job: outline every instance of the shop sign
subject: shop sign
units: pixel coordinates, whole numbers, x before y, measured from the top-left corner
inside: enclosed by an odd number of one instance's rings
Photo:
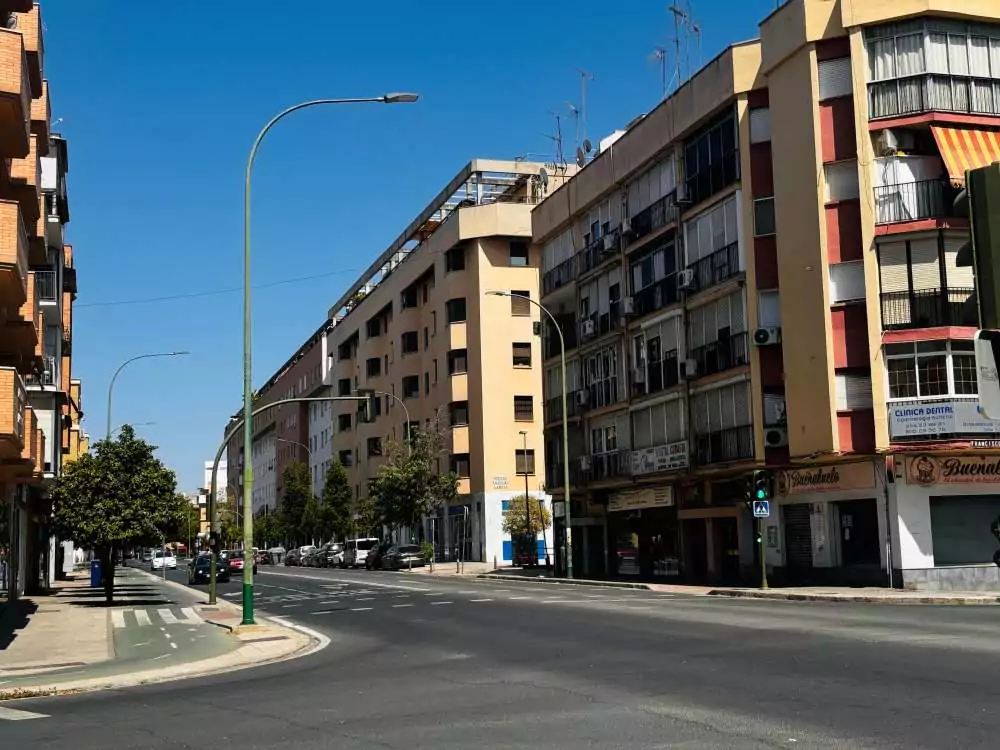
[[[968,433],[995,434],[1000,433],[1000,421],[992,421],[980,414],[977,400],[953,400],[926,402],[913,401],[889,404],[889,430],[891,438],[906,438]]]
[[[777,488],[779,496],[785,496],[814,493],[871,489],[875,484],[874,468],[871,462],[863,462],[784,471],[777,473]]]
[[[608,505],[608,512],[627,511],[659,507],[670,507],[674,505],[674,501],[672,487],[655,488],[611,494]]]
[[[966,483],[1000,483],[1000,457],[971,456],[941,457],[922,455],[905,460],[907,484],[924,485]]]
[[[632,476],[683,469],[688,466],[688,448],[685,440],[633,451],[631,455]]]

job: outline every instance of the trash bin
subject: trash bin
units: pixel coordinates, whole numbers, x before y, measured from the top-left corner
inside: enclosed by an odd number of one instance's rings
[[[98,559],[91,560],[90,575],[90,585],[94,588],[99,588],[102,584],[102,575],[101,564]]]

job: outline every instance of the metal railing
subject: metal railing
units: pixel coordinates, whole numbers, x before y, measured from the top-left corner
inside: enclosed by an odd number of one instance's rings
[[[635,311],[637,315],[644,315],[654,312],[667,306],[679,302],[676,274],[671,274],[649,286],[645,287],[634,294]]]
[[[698,369],[697,373],[699,377],[713,374],[744,365],[749,364],[749,345],[748,334],[743,332],[691,349],[690,356],[696,360]]]
[[[954,215],[953,203],[958,191],[947,179],[936,179],[880,186],[875,188],[874,192],[877,224],[887,224],[927,219],[950,217]]]
[[[923,74],[914,76],[872,83],[868,87],[870,118],[875,119],[924,112],[938,111],[995,116],[1000,115],[1000,101],[988,94],[991,81],[960,76],[935,74]]]
[[[923,328],[956,325],[978,326],[978,317],[973,309],[965,305],[975,290],[971,288],[956,288],[944,289],[936,289],[913,290],[898,292],[884,292],[880,295],[883,328],[890,329]]]
[[[734,242],[702,258],[687,267],[694,272],[694,278],[695,290],[703,290],[732,278],[740,273],[739,249],[738,242]]]
[[[58,300],[56,281],[56,273],[53,271],[35,271],[36,294],[39,300],[49,302]]]
[[[663,197],[641,211],[632,216],[630,220],[631,232],[631,243],[657,230],[678,219],[678,211],[675,204],[676,192],[674,191]]]
[[[621,234],[620,229],[616,229],[591,241],[580,254],[582,258],[581,273],[585,273],[596,268],[610,258],[618,254],[620,247],[620,240]]]
[[[544,420],[546,425],[562,422],[563,415],[562,404],[562,395],[547,399],[544,403]],[[581,416],[584,411],[580,398],[580,390],[567,391],[567,411],[569,418],[573,418]]]
[[[590,482],[600,481],[631,476],[631,452],[623,449],[599,454],[590,454],[589,459],[589,465],[583,472],[585,481]]]
[[[546,488],[563,488],[565,481],[564,464],[561,462],[556,462],[546,467]],[[580,486],[583,481],[583,474],[578,461],[571,461],[569,474],[571,488]]]
[[[574,316],[570,314],[557,314],[556,318],[563,335],[567,353],[578,346],[579,338],[578,334],[579,328]],[[561,356],[560,340],[550,321],[546,320],[545,324],[544,355],[546,359]]]
[[[754,429],[752,425],[746,425],[695,436],[697,462],[702,465],[714,463],[727,462],[754,458]]]
[[[638,397],[655,394],[678,385],[680,381],[679,372],[679,362],[677,350],[670,350],[664,354],[661,360],[649,361],[643,372],[643,378],[636,378],[634,373],[632,392],[633,397]]]
[[[543,294],[548,294],[563,286],[573,280],[580,272],[582,261],[582,255],[576,252],[573,256],[562,262],[552,269],[544,273],[543,278]]]

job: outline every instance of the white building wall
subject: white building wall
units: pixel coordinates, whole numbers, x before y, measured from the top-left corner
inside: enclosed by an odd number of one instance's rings
[[[326,472],[332,462],[333,452],[333,426],[334,402],[312,402],[309,406],[308,440],[309,452],[309,467],[314,494],[321,495]],[[321,395],[329,395],[328,392]]]
[[[266,505],[270,510],[277,507],[276,489],[276,443],[274,431],[270,431],[262,437],[254,441],[252,448],[252,466],[254,481],[252,503],[253,511],[255,515],[261,512]]]
[[[216,502],[225,501],[228,478],[228,468],[227,461],[224,459],[220,461],[216,478],[217,482],[217,493]],[[213,461],[205,461],[203,469],[203,482],[202,487],[209,493],[211,486],[211,476]]]

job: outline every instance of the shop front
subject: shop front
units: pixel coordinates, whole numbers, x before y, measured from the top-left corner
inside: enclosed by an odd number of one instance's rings
[[[1000,546],[991,532],[991,524],[1000,517],[1000,454],[976,455],[919,454],[895,459],[895,481],[891,495],[895,517],[893,562],[904,588],[918,590],[1000,590],[1000,576],[992,558]]]
[[[676,580],[680,572],[680,563],[677,513],[672,485],[615,492],[609,496],[607,508],[608,540],[608,567],[613,577],[649,580]]]

